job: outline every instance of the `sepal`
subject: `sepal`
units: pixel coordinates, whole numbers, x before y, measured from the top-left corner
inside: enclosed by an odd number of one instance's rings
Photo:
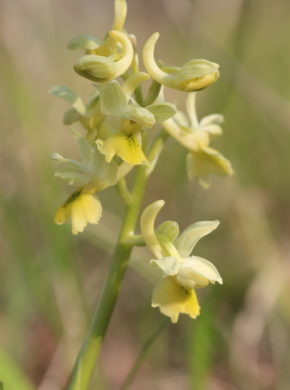
[[[187,257],[189,256],[200,239],[209,234],[217,228],[220,222],[216,220],[214,221],[203,221],[197,222],[191,225],[184,230],[180,235],[175,242],[175,246],[179,253],[183,257]]]
[[[196,256],[191,257],[187,258],[183,261],[177,274],[176,278],[179,284],[188,289],[193,288],[201,288],[206,287],[209,283],[213,284],[217,282],[221,285],[223,283],[222,279],[216,267],[210,262],[200,257]]]
[[[178,274],[180,267],[180,262],[176,259],[173,257],[163,257],[165,258],[157,259],[151,259],[150,264],[156,267],[161,271],[162,271],[163,275],[172,276],[174,276]]]
[[[174,242],[178,236],[179,234],[179,226],[177,222],[173,221],[166,221],[159,225],[156,230],[156,234],[159,240],[162,241]]]
[[[174,104],[168,103],[157,103],[147,106],[146,109],[148,110],[154,115],[155,119],[156,122],[159,123],[164,121],[172,117],[176,114],[176,108]]]

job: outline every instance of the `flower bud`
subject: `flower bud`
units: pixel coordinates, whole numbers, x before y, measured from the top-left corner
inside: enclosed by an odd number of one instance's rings
[[[145,68],[152,78],[161,84],[169,87],[187,92],[199,90],[208,86],[217,80],[219,76],[219,70],[218,72],[219,65],[204,59],[198,59],[189,61],[180,68],[175,67],[166,69],[161,69],[155,60],[154,53],[156,43],[159,37],[159,33],[157,31],[149,38],[144,47],[143,52],[143,60]]]
[[[119,58],[116,59],[116,55],[114,54],[107,56],[103,56],[92,54],[90,54],[83,56],[75,63],[74,68],[77,73],[86,78],[93,81],[98,82],[107,82],[120,76],[125,73],[130,66],[133,60],[134,51],[130,40],[127,35],[119,31],[113,31],[115,30],[109,32],[109,37],[112,38],[115,42],[120,44],[123,50],[123,55]]]

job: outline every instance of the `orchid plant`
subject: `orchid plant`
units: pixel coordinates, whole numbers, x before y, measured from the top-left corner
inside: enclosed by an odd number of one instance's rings
[[[56,86],[49,90],[51,94],[63,99],[72,106],[64,114],[64,124],[68,125],[79,149],[80,161],[71,160],[56,153],[52,156],[56,163],[55,176],[74,189],[56,212],[55,223],[61,225],[70,221],[73,234],[82,233],[88,224],[98,224],[101,218],[102,208],[98,193],[116,185],[125,204],[126,210],[110,268],[91,326],[78,357],[66,390],[84,390],[88,387],[114,307],[133,247],[137,245],[147,246],[153,256],[149,265],[158,270],[160,278],[153,290],[152,306],[157,308],[175,324],[182,313],[192,318],[196,318],[200,312],[195,290],[211,283],[222,283],[222,278],[213,263],[190,254],[200,239],[217,228],[219,221],[208,221],[196,222],[180,234],[177,222],[167,221],[155,228],[155,218],[164,204],[163,200],[156,201],[146,207],[140,217],[140,233],[136,233],[141,206],[148,181],[169,136],[180,144],[187,150],[187,172],[189,179],[196,179],[204,187],[209,188],[211,175],[230,176],[233,172],[230,162],[218,151],[209,146],[211,140],[222,133],[223,116],[214,113],[198,120],[195,105],[197,91],[205,89],[219,78],[219,65],[204,59],[194,59],[179,67],[169,67],[158,64],[155,59],[155,46],[160,34],[154,33],[144,45],[142,58],[146,72],[139,70],[139,59],[136,49],[136,37],[124,30],[127,8],[126,0],[115,0],[115,15],[112,29],[100,40],[92,36],[84,35],[74,38],[69,44],[70,49],[84,51],[75,63],[74,68],[77,74],[93,83],[93,90],[86,102],[67,86]],[[185,95],[187,114],[181,112],[173,103],[167,102],[164,96],[166,88],[176,89]],[[142,82],[150,80],[151,84],[146,96],[142,95]],[[135,180],[132,189],[128,188],[126,177],[135,173]],[[81,132],[75,129],[76,123],[82,127]]]

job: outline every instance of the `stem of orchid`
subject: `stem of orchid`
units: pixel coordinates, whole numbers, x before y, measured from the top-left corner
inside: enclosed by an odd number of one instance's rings
[[[131,204],[132,200],[132,195],[127,185],[126,178],[122,178],[118,183],[118,188],[120,196],[121,196],[125,203],[127,205]]]
[[[131,252],[134,246],[143,244],[141,237],[135,236],[134,233],[137,222],[145,188],[149,177],[146,166],[139,166],[136,171],[135,183],[132,192],[132,201],[127,206],[123,222],[114,252],[110,269],[105,282],[103,288],[89,331],[81,349],[70,378],[65,390],[87,390],[89,384],[99,355],[104,337],[110,321],[111,316],[119,294],[121,284],[127,269]]]
[[[105,335],[113,310],[119,294],[120,286],[127,268],[129,259],[133,246],[128,240],[132,234],[135,228],[143,195],[147,180],[146,167],[140,165],[137,169],[134,188],[132,194],[132,203],[127,206],[126,212],[113,256],[111,267],[104,285],[89,332],[84,342],[78,357],[68,384],[65,390],[85,390],[87,389],[99,355],[103,339]]]

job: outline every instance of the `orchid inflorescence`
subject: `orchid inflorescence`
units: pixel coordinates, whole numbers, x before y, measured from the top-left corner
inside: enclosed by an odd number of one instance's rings
[[[93,82],[93,90],[86,103],[68,87],[58,86],[51,88],[50,93],[70,103],[71,107],[64,115],[64,124],[68,125],[79,149],[80,161],[70,160],[56,153],[52,156],[56,163],[55,176],[75,188],[56,213],[55,222],[60,225],[71,220],[72,234],[82,233],[88,224],[97,224],[101,218],[102,208],[98,193],[109,187],[124,184],[127,175],[137,166],[144,166],[147,177],[152,173],[164,142],[158,143],[161,138],[171,137],[187,150],[187,172],[189,179],[195,178],[204,187],[209,187],[211,175],[228,176],[232,174],[231,164],[221,153],[209,146],[211,139],[222,134],[223,115],[213,114],[198,120],[196,112],[196,91],[202,90],[216,81],[219,76],[219,66],[215,63],[202,59],[191,60],[180,67],[169,67],[161,65],[155,61],[155,46],[159,37],[158,33],[153,34],[144,45],[142,58],[146,72],[139,71],[139,60],[136,50],[136,38],[124,29],[127,7],[125,0],[115,0],[115,16],[112,28],[101,41],[88,35],[77,36],[67,46],[73,50],[83,50],[84,54],[74,63],[74,70],[81,76]],[[152,306],[157,308],[173,322],[177,322],[180,313],[185,313],[194,319],[199,313],[199,306],[195,292],[196,288],[204,287],[211,283],[222,283],[221,277],[213,264],[202,258],[190,255],[199,239],[216,229],[219,221],[208,221],[198,222],[190,226],[179,235],[178,223],[170,221],[165,222],[155,229],[154,225],[155,219],[164,202],[157,201],[146,207],[141,217],[141,238],[153,255],[150,264],[160,271],[160,279],[153,292]],[[164,99],[164,87],[176,89],[186,94],[186,114],[178,110],[175,105]],[[152,82],[145,99],[142,93],[141,84],[148,80]],[[134,197],[123,196],[126,202],[134,202]],[[76,130],[77,124],[83,130]]]

